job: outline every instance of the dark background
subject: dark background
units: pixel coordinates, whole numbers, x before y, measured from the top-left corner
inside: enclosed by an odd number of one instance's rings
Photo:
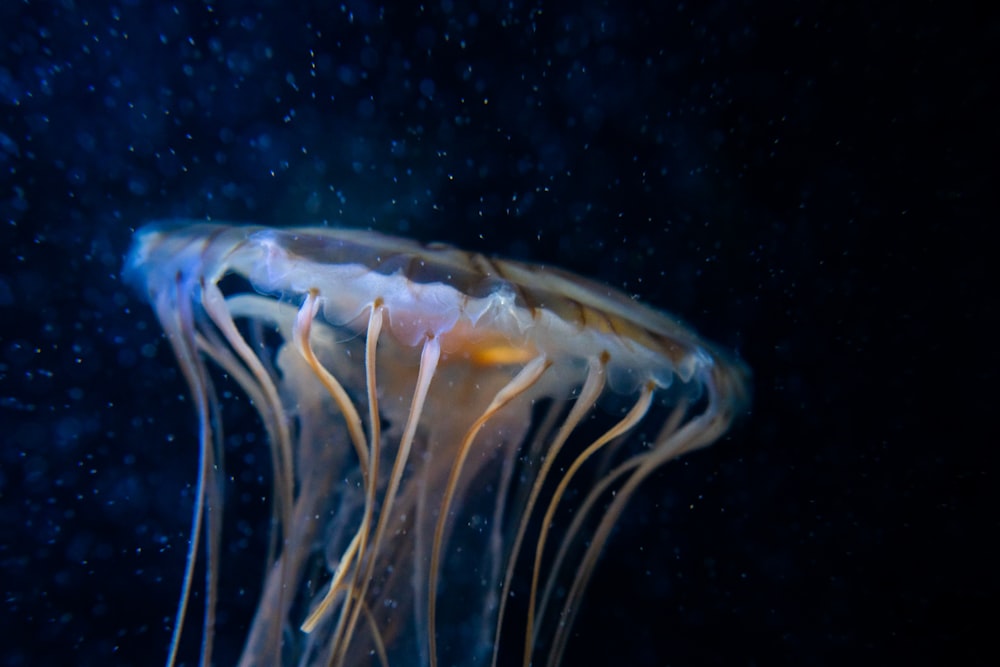
[[[148,306],[120,282],[119,271],[134,228],[149,220],[178,217],[283,224],[315,222],[371,228],[564,267],[605,281],[684,318],[709,338],[737,352],[754,371],[753,413],[720,443],[666,468],[646,485],[607,550],[582,610],[567,665],[684,665],[997,664],[998,563],[995,291],[990,224],[996,223],[997,70],[1000,24],[994,15],[936,2],[432,2],[413,4],[71,2],[0,5],[0,461],[0,665],[143,665],[163,663],[180,583],[196,462],[193,419],[181,380]],[[235,624],[249,603],[233,600]]]

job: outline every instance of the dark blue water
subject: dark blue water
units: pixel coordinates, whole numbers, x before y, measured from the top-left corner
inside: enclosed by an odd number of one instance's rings
[[[164,661],[183,568],[196,459],[192,406],[150,310],[118,277],[133,229],[148,220],[180,217],[282,224],[321,223],[365,227],[561,266],[615,285],[681,317],[748,361],[756,382],[753,413],[724,441],[662,471],[636,499],[595,577],[566,663],[573,665],[693,665],[992,664],[997,658],[980,606],[997,603],[994,426],[997,306],[983,231],[994,215],[996,124],[986,105],[994,86],[998,21],[922,3],[854,3],[430,2],[402,8],[390,4],[65,2],[5,2],[0,11],[0,665],[149,665]],[[246,623],[259,573],[249,569],[246,595],[227,602],[229,628]],[[234,563],[254,545],[255,523],[229,541]],[[242,472],[252,485],[261,464],[246,443]],[[239,648],[223,637],[220,656]]]

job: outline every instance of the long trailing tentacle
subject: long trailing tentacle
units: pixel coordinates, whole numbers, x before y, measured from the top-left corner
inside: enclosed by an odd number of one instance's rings
[[[719,399],[719,388],[708,383],[709,397],[705,411],[672,433],[663,441],[657,443],[627,479],[610,504],[595,531],[580,566],[576,577],[564,601],[562,613],[548,661],[549,667],[556,667],[561,661],[569,635],[569,628],[574,621],[581,597],[591,577],[601,551],[606,543],[614,526],[638,487],[647,477],[671,459],[715,441],[727,430],[734,414]]]
[[[547,476],[566,441],[596,402],[604,388],[606,375],[605,368],[608,358],[605,353],[590,360],[587,377],[573,406],[556,435],[550,444],[538,474],[533,484],[519,523],[516,536],[508,556],[508,561],[501,592],[500,601],[496,624],[496,638],[499,640],[516,563],[526,534],[529,522]],[[499,641],[496,641],[492,661],[492,667],[496,667],[499,656]]]
[[[333,603],[335,598],[343,589],[342,585],[348,575],[356,570],[358,564],[364,562],[366,547],[376,500],[378,473],[378,442],[380,438],[380,426],[375,388],[375,350],[382,326],[382,312],[380,304],[373,304],[368,327],[368,346],[366,357],[369,412],[371,427],[370,439],[366,443],[362,429],[360,417],[348,395],[340,383],[316,358],[309,337],[312,322],[318,308],[318,291],[311,291],[297,317],[293,336],[298,343],[300,350],[314,372],[345,416],[362,470],[365,493],[365,508],[360,526],[342,557],[327,593],[302,624],[301,629],[305,632],[312,632]],[[348,594],[345,609],[350,606],[353,596]]]
[[[638,467],[650,454],[646,453],[627,459],[601,477],[575,510],[572,522],[560,541],[557,553],[549,569],[550,573],[537,608],[536,618],[544,618],[549,603],[558,581],[558,574],[562,569],[565,560],[594,504],[604,495],[608,488],[614,484],[623,476]],[[673,410],[658,435],[653,439],[652,443],[663,443],[678,428],[686,413],[687,403],[682,400]],[[536,636],[539,629],[540,622],[536,620]]]
[[[256,354],[250,347],[236,326],[221,290],[214,282],[201,280],[202,304],[206,313],[238,356],[248,368],[260,387],[265,401],[259,408],[262,412],[266,410],[273,416],[277,439],[271,444],[279,451],[275,461],[278,465],[274,472],[276,492],[280,521],[280,533],[283,537],[290,528],[293,509],[294,475],[292,447],[289,424],[279,416],[283,413],[279,395],[273,379]],[[280,644],[280,637],[272,637],[268,644],[277,650]],[[280,627],[276,625],[273,631],[280,632]],[[279,608],[284,608],[284,602],[279,602]],[[282,559],[281,563],[287,563],[287,559]]]
[[[437,666],[436,644],[436,592],[444,530],[460,474],[475,437],[488,420],[506,405],[532,387],[553,362],[542,356],[538,356],[527,364],[514,378],[498,392],[484,412],[474,422],[468,430],[459,447],[447,481],[433,540],[428,589],[428,623],[430,658],[431,667]]]
[[[364,599],[376,565],[377,555],[391,516],[393,506],[422,414],[429,389],[437,368],[441,353],[440,339],[429,333],[423,343],[418,374],[411,403],[398,450],[391,471],[371,546],[372,557],[368,558],[363,574],[356,570],[356,580],[360,579],[360,583],[353,587],[355,598],[360,601]],[[338,626],[332,644],[339,655],[335,654],[332,664],[343,665],[347,655],[347,642],[341,638],[351,637],[360,612],[360,606],[356,605],[346,626]]]
[[[195,337],[196,325],[190,302],[183,293],[190,287],[190,281],[186,281],[179,273],[169,290],[160,291],[155,300],[155,309],[187,383],[193,399],[198,420],[199,460],[195,496],[195,503],[189,537],[181,595],[178,604],[166,665],[172,667],[176,664],[182,635],[193,586],[194,573],[205,514],[206,496],[212,453],[213,432],[210,415],[207,371],[198,355]],[[211,640],[203,637],[202,650],[202,664],[210,660]],[[214,612],[214,607],[206,610],[206,625]]]
[[[609,442],[632,429],[644,417],[650,406],[655,385],[650,382],[644,386],[634,406],[625,417],[580,453],[566,471],[551,499],[543,520],[535,551],[535,558],[529,597],[525,637],[524,666],[530,665],[534,639],[534,615],[538,584],[547,535],[556,509],[573,477],[586,461]]]

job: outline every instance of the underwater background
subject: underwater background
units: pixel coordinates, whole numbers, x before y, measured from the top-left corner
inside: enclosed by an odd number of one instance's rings
[[[998,312],[988,227],[997,222],[996,79],[1000,25],[994,13],[931,2],[703,2],[436,0],[422,3],[306,2],[13,2],[0,4],[0,635],[0,665],[147,665],[164,663],[182,576],[197,462],[194,417],[182,380],[149,306],[119,278],[133,230],[148,221],[181,218],[280,225],[314,223],[372,229],[565,268],[598,279],[678,316],[746,362],[754,372],[753,409],[722,442],[665,467],[638,493],[596,571],[568,649],[567,665],[684,665],[997,664],[998,553],[996,384]],[[245,555],[262,536],[267,511],[250,507],[267,494],[265,449],[250,419],[237,454],[249,513],[228,547],[234,572],[246,563],[247,594],[223,602],[218,665],[233,661],[259,585],[259,565]]]

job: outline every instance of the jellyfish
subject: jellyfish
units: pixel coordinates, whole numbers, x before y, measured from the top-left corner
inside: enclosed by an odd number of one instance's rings
[[[181,634],[192,630],[196,564],[202,562],[200,665],[212,664],[217,614],[230,593],[220,589],[227,486],[240,483],[225,477],[227,409],[219,382],[237,386],[258,415],[270,465],[270,520],[257,609],[241,643],[240,665],[558,665],[564,655],[573,621],[604,544],[643,479],[672,459],[718,440],[747,405],[748,370],[667,314],[651,309],[612,289],[551,267],[497,259],[439,244],[427,245],[366,231],[320,227],[289,228],[172,222],[138,230],[123,273],[150,301],[189,388],[196,414],[199,461],[185,570],[166,665],[181,661]]]

